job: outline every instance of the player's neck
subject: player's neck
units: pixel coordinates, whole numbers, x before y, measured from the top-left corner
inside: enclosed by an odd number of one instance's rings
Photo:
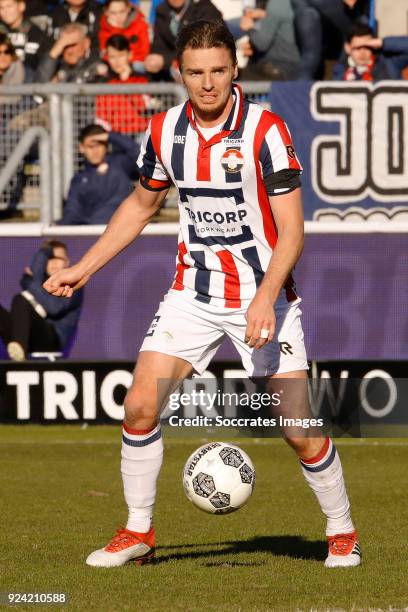
[[[195,121],[199,127],[208,128],[214,127],[218,125],[223,124],[227,119],[230,113],[233,106],[234,99],[231,93],[227,103],[222,111],[218,110],[214,112],[209,112],[207,113],[193,107],[194,111]]]

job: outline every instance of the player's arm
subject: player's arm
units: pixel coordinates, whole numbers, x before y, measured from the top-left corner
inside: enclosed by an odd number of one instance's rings
[[[270,204],[277,229],[278,237],[274,250],[263,280],[256,293],[248,309],[246,316],[247,320],[246,339],[249,346],[259,348],[272,340],[275,330],[275,318],[274,305],[281,290],[299,258],[303,248],[304,234],[304,225],[302,201],[300,187],[288,193],[269,197]],[[260,338],[261,329],[269,329],[269,335],[267,339]]]
[[[142,231],[152,217],[156,213],[168,192],[168,187],[159,191],[146,188],[139,183],[134,192],[124,200],[112,217],[104,232],[93,246],[88,250],[77,264],[52,275],[43,285],[50,294],[58,296],[71,297],[74,291],[85,285],[89,278],[132,242]]]

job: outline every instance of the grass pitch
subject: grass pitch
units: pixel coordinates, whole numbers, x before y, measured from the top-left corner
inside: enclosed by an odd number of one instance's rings
[[[158,543],[157,564],[139,568],[132,565],[108,570],[87,567],[84,561],[89,552],[104,545],[126,518],[119,471],[120,451],[120,427],[30,426],[1,426],[0,431],[0,480],[2,503],[1,515],[1,591],[67,592],[71,601],[65,606],[17,606],[19,610],[45,609],[50,610],[145,611],[174,610],[197,611],[335,610],[402,609],[408,606],[408,554],[407,488],[408,440],[353,440],[338,442],[353,510],[353,515],[361,537],[364,557],[362,566],[354,569],[327,570],[323,566],[326,550],[323,520],[314,497],[305,484],[294,454],[281,440],[234,439],[251,456],[257,471],[257,482],[254,494],[247,506],[232,515],[210,516],[195,509],[185,497],[181,485],[181,470],[188,455],[199,445],[214,437],[210,434],[198,439],[167,436],[164,468],[160,477],[155,521]]]

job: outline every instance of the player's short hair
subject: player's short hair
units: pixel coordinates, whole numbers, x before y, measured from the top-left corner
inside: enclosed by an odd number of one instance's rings
[[[86,126],[80,131],[79,138],[79,142],[82,143],[86,140],[85,139],[91,136],[97,136],[102,135],[107,133],[107,129],[106,131],[101,125],[97,124],[90,124]]]
[[[119,51],[130,51],[130,42],[128,38],[121,34],[117,34],[110,37],[109,37],[106,43],[106,47],[110,47],[115,49]]]
[[[346,40],[349,44],[354,37],[370,36],[374,37],[375,34],[372,28],[368,24],[357,22],[351,26],[347,33]]]
[[[5,46],[8,52],[14,61],[18,58],[17,57],[15,49],[11,41],[5,33],[0,33],[0,46]]]
[[[178,61],[181,67],[181,59],[183,52],[187,49],[209,49],[215,47],[229,49],[234,66],[237,62],[236,49],[235,41],[231,33],[222,21],[211,21],[199,20],[188,25],[182,28],[179,33],[176,40],[176,54]]]

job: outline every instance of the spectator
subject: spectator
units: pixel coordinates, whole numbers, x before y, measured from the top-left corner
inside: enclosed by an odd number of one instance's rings
[[[96,81],[103,66],[97,54],[91,50],[91,43],[90,39],[87,35],[87,30],[86,25],[74,22],[66,25],[61,28],[59,37],[52,47],[48,54],[44,55],[39,65],[37,75],[37,80],[43,84],[50,81],[59,82],[64,82],[83,83]]]
[[[67,0],[56,7],[51,14],[51,26],[53,38],[56,40],[59,36],[60,31],[63,26],[70,23],[79,23],[84,24],[87,28],[87,33],[91,40],[92,46],[95,50],[99,50],[98,32],[99,34],[99,25],[102,14],[102,10],[95,0]]]
[[[129,40],[131,52],[131,58],[132,62],[143,62],[149,51],[150,44],[148,26],[142,13],[127,0],[107,0],[104,7],[104,13],[101,20],[99,36],[100,47],[103,52],[106,48],[108,39],[112,36],[119,34],[124,36]]]
[[[22,292],[13,297],[10,313],[0,305],[0,336],[5,344],[10,358],[16,361],[21,361],[25,360],[29,352],[40,351],[61,351],[75,332],[79,319],[83,293],[81,289],[73,297],[62,300],[47,293],[42,287],[42,283],[52,274],[57,271],[69,266],[66,244],[53,240],[45,242],[37,253],[33,256],[30,267],[26,268],[20,282]]]
[[[150,98],[139,94],[110,94],[97,96],[95,114],[97,118],[102,120],[110,125],[112,130],[124,133],[137,133],[145,130],[148,125],[148,118],[146,110],[146,102]],[[114,35],[107,41],[106,60],[110,70],[104,81],[114,84],[147,83],[147,78],[135,72],[131,60],[132,55],[129,40],[122,35]]]
[[[150,53],[145,60],[146,71],[156,80],[170,81],[178,75],[176,60],[175,40],[178,32],[181,27],[199,20],[223,21],[222,14],[210,0],[164,0],[157,8],[154,29],[154,36]]]
[[[141,147],[129,137],[113,132],[108,133],[101,125],[92,124],[87,126],[81,131],[79,149],[85,159],[85,168],[73,177],[64,209],[63,218],[57,223],[67,225],[106,224],[119,205],[133,190],[133,181],[138,179],[136,161]],[[112,144],[115,149],[112,153],[108,153],[108,144]]]
[[[295,17],[295,30],[301,55],[300,78],[312,80],[323,76],[323,61],[326,55],[335,59],[339,57],[348,32],[353,24],[360,20],[366,20],[369,10],[370,0],[292,0]]]
[[[16,51],[9,38],[4,34],[0,32],[0,85],[6,86],[19,85],[32,81],[32,74],[29,68],[25,67],[22,61],[17,56]],[[15,101],[16,97],[4,97],[0,96],[0,104],[10,103]]]
[[[333,79],[338,80],[356,81],[354,80],[375,81],[385,79],[400,79],[402,70],[408,65],[408,36],[378,38],[374,36],[374,31],[366,24],[357,24],[351,28],[344,46],[345,58],[336,64],[333,71]]]
[[[22,0],[0,0],[0,31],[4,33],[8,36],[12,43],[20,60],[24,62],[30,69],[35,70],[41,56],[49,46],[46,34],[26,17],[25,13],[26,9],[26,3]]]
[[[21,96],[0,95],[0,168],[5,165],[12,150],[17,144],[21,136],[21,132],[11,129],[10,124],[12,118],[20,113],[27,105],[27,101],[23,102]],[[0,86],[20,85],[32,81],[33,74],[19,59],[11,42],[5,34],[0,33]],[[17,211],[17,205],[20,199],[25,182],[25,176],[21,166],[10,181],[8,191],[5,197],[6,207],[0,211],[0,221],[21,215],[21,211]]]
[[[249,56],[249,64],[241,70],[240,75],[243,80],[287,80],[296,79],[298,75],[300,58],[296,43],[294,29],[294,16],[290,0],[268,0],[265,10],[258,8],[246,11],[240,21],[240,33],[249,35],[249,47],[243,53]]]

